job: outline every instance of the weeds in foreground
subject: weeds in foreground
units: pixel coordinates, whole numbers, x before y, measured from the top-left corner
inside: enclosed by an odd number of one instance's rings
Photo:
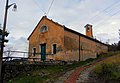
[[[113,60],[106,62],[100,64],[96,66],[92,73],[94,77],[96,77],[97,80],[108,81],[114,80],[114,81],[118,80],[116,81],[120,81],[120,57],[116,57],[118,58],[114,58]]]

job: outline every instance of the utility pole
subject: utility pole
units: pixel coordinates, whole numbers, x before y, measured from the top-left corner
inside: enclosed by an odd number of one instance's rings
[[[6,28],[7,17],[8,9],[9,8],[13,5],[14,5],[13,8],[16,9],[17,7],[15,3],[8,5],[9,1],[10,0],[6,0],[5,13],[4,17],[4,21],[2,33],[1,42],[0,41],[1,45],[0,56],[0,83],[3,83],[3,79],[2,72],[3,71],[2,68],[2,61],[4,48],[4,42],[8,42],[8,40],[5,40],[5,36],[6,36],[10,33],[7,33]]]

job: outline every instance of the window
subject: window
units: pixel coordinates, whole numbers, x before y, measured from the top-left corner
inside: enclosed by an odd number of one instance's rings
[[[40,32],[47,32],[48,31],[48,27],[46,26],[42,26],[40,30]]]
[[[36,48],[34,46],[33,51],[33,56],[37,55],[36,54]]]
[[[90,28],[88,26],[87,31],[90,31]]]
[[[52,47],[52,54],[56,54],[56,44],[53,44]]]

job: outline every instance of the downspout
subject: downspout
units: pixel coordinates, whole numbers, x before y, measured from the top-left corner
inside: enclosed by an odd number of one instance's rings
[[[79,36],[79,62],[80,60],[80,34]]]

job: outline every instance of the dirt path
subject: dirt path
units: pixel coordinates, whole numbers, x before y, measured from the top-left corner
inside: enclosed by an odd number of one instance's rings
[[[71,71],[67,72],[64,76],[60,77],[58,81],[54,83],[82,83],[87,82],[89,76],[88,76],[90,72],[96,65],[97,64],[108,61],[112,60],[118,57],[120,57],[119,55],[115,55],[117,56],[112,56],[104,59],[102,60],[96,61],[88,65],[81,67],[79,67]]]

